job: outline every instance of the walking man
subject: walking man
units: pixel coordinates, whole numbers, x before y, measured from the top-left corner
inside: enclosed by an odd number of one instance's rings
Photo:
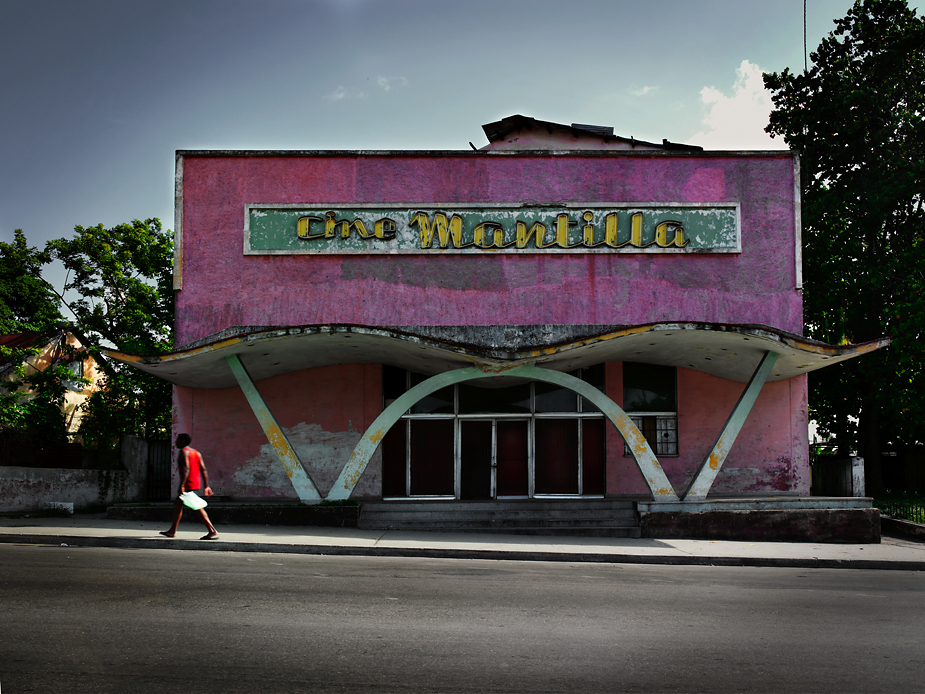
[[[183,512],[184,505],[179,495],[185,492],[193,492],[198,495],[200,491],[207,497],[213,494],[208,482],[208,473],[201,455],[197,450],[190,448],[191,438],[187,433],[180,433],[176,439],[176,446],[178,450],[177,462],[180,478],[179,492],[174,507],[173,523],[169,530],[160,532],[163,536],[171,538],[175,537]],[[207,534],[199,539],[206,540],[213,540],[219,537],[204,508],[196,510],[207,529]]]

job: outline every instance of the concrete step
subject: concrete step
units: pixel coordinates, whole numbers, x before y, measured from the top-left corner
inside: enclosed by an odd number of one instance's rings
[[[364,508],[371,510],[396,509],[417,510],[436,508],[453,509],[459,511],[473,511],[484,510],[501,511],[524,510],[548,511],[553,510],[591,510],[608,511],[618,509],[635,510],[635,501],[617,501],[593,499],[589,500],[524,500],[476,501],[435,500],[393,500],[378,502],[363,502]]]
[[[377,527],[399,527],[407,528],[413,525],[423,527],[428,525],[449,528],[477,527],[484,528],[503,527],[507,528],[528,527],[561,528],[600,527],[605,528],[626,528],[639,525],[634,518],[601,518],[597,519],[577,518],[468,518],[464,516],[458,516],[454,518],[400,518],[402,519],[372,517],[368,518],[364,516],[361,521],[363,528],[375,523]]]
[[[482,532],[553,535],[557,534],[608,537],[639,537],[639,523],[634,502],[628,501],[568,499],[570,500],[442,501],[402,500],[379,502],[365,502],[362,506],[358,527],[374,530],[398,529],[415,530],[439,530],[457,532]]]
[[[548,527],[510,527],[506,526],[490,527],[460,527],[454,528],[434,527],[429,524],[417,527],[385,528],[363,528],[370,530],[438,531],[443,532],[497,534],[525,535],[599,537],[609,537],[640,538],[641,530],[639,526],[615,527],[589,527],[585,526],[564,528]]]
[[[585,501],[576,499],[560,500],[507,500],[461,501],[449,499],[417,500],[402,500],[371,501],[363,502],[369,508],[397,508],[450,507],[461,510],[475,510],[488,508],[502,510],[519,509],[575,509],[579,508],[603,510],[618,508],[635,509],[635,501],[618,501],[595,499]]]
[[[636,514],[633,509],[481,509],[472,510],[456,509],[451,507],[443,508],[426,507],[409,509],[391,507],[370,509],[364,504],[364,515],[382,517],[399,518],[411,515],[420,518],[460,517],[458,516],[492,518],[496,517],[515,518],[582,518],[595,519],[603,517],[624,517],[635,518]]]

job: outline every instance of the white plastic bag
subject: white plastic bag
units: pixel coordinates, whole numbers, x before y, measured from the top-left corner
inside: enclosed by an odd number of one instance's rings
[[[207,506],[206,500],[200,497],[193,492],[184,492],[179,497],[182,503],[189,508],[195,510],[199,510]]]

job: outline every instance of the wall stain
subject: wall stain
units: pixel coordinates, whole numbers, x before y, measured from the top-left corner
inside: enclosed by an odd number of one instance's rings
[[[361,438],[361,432],[352,429],[344,432],[331,432],[323,430],[319,424],[302,422],[291,428],[282,427],[289,442],[322,496],[326,496]],[[260,453],[247,461],[233,473],[234,483],[244,488],[240,493],[244,496],[295,496],[295,492],[283,466],[277,457],[271,445],[267,443],[260,447]],[[378,495],[378,468],[371,463],[355,491],[356,496]]]

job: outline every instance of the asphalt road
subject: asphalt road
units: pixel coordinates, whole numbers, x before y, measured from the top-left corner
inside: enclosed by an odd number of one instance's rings
[[[0,545],[0,693],[31,692],[403,692],[796,692],[925,691],[925,572],[650,566],[294,555]]]

